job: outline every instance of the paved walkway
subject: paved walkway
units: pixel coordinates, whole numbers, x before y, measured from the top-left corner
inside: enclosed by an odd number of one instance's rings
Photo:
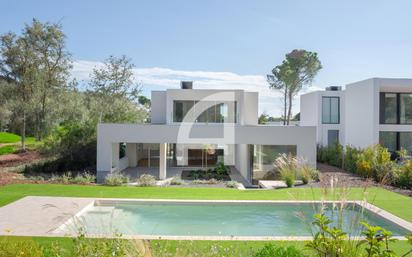
[[[93,202],[94,198],[80,198],[58,197],[42,197],[28,196],[19,200],[0,208],[0,235],[14,235],[37,236],[53,236],[50,233],[72,217],[82,209]]]
[[[133,181],[140,177],[143,174],[149,174],[157,178],[158,180],[159,176],[159,168],[157,167],[150,168],[140,167],[129,167],[122,171],[121,173],[129,177],[129,179]],[[167,167],[167,173],[166,171],[167,178],[170,178],[176,176],[181,177],[181,174],[183,170],[192,170],[201,168],[199,167]],[[230,177],[233,180],[243,184],[246,187],[250,187],[251,185],[240,173],[235,167],[231,166],[229,166],[231,170]]]

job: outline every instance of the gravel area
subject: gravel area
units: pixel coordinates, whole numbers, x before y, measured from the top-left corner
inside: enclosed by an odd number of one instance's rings
[[[373,180],[369,179],[365,179],[361,177],[354,174],[348,172],[342,169],[332,166],[326,164],[318,163],[317,166],[318,170],[321,172],[320,181],[318,182],[312,183],[308,186],[315,187],[326,187],[330,186],[332,180],[334,179],[337,186],[338,187],[381,187],[394,192],[402,194],[407,196],[412,197],[412,190],[405,189],[401,189],[396,187],[385,185],[377,183]]]

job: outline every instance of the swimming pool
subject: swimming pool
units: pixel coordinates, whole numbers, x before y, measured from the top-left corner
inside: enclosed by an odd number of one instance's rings
[[[353,235],[359,235],[359,222],[364,220],[373,225],[378,225],[393,232],[397,237],[410,233],[408,229],[385,218],[380,214],[355,202],[346,203],[342,212],[337,211],[342,205],[338,203],[330,203],[322,204],[318,202],[291,202],[215,201],[211,202],[203,201],[113,201],[100,200],[87,207],[59,228],[59,232],[70,233],[77,231],[79,227],[83,227],[88,233],[94,235],[110,235],[114,233],[120,233],[124,235],[139,235],[149,237],[164,237],[171,236],[196,237],[201,236],[224,237],[303,237],[312,236],[313,230],[311,224],[314,214],[320,212],[322,208],[324,213],[333,220],[336,225],[341,220],[345,231],[349,231]]]

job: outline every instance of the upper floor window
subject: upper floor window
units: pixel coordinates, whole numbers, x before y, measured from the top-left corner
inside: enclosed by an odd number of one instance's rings
[[[322,123],[325,124],[339,124],[340,122],[340,101],[339,97],[333,97],[325,96],[323,97],[322,98]]]
[[[197,101],[188,100],[175,100],[173,104],[173,122],[183,122],[184,118],[187,122],[210,123],[236,123],[237,103],[228,101],[226,102]],[[192,110],[189,114],[189,112],[192,108]]]
[[[412,93],[386,93],[382,92],[380,95],[380,124],[412,124]]]

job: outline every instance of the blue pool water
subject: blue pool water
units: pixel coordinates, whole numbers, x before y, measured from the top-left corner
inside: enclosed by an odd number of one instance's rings
[[[162,235],[177,236],[312,236],[311,224],[314,214],[319,212],[321,208],[320,204],[306,203],[203,203],[151,202],[147,203],[137,202],[138,203],[120,204],[109,206],[93,206],[86,211],[72,224],[64,228],[69,232],[84,226],[88,234],[111,234],[115,232],[127,235],[153,235],[158,236]],[[346,205],[341,217],[331,204],[327,204],[324,211],[335,223],[342,222],[344,230],[354,235],[359,235],[360,221],[364,220],[371,224],[380,226],[393,232],[394,235],[403,235],[408,234],[407,230],[355,204]]]

